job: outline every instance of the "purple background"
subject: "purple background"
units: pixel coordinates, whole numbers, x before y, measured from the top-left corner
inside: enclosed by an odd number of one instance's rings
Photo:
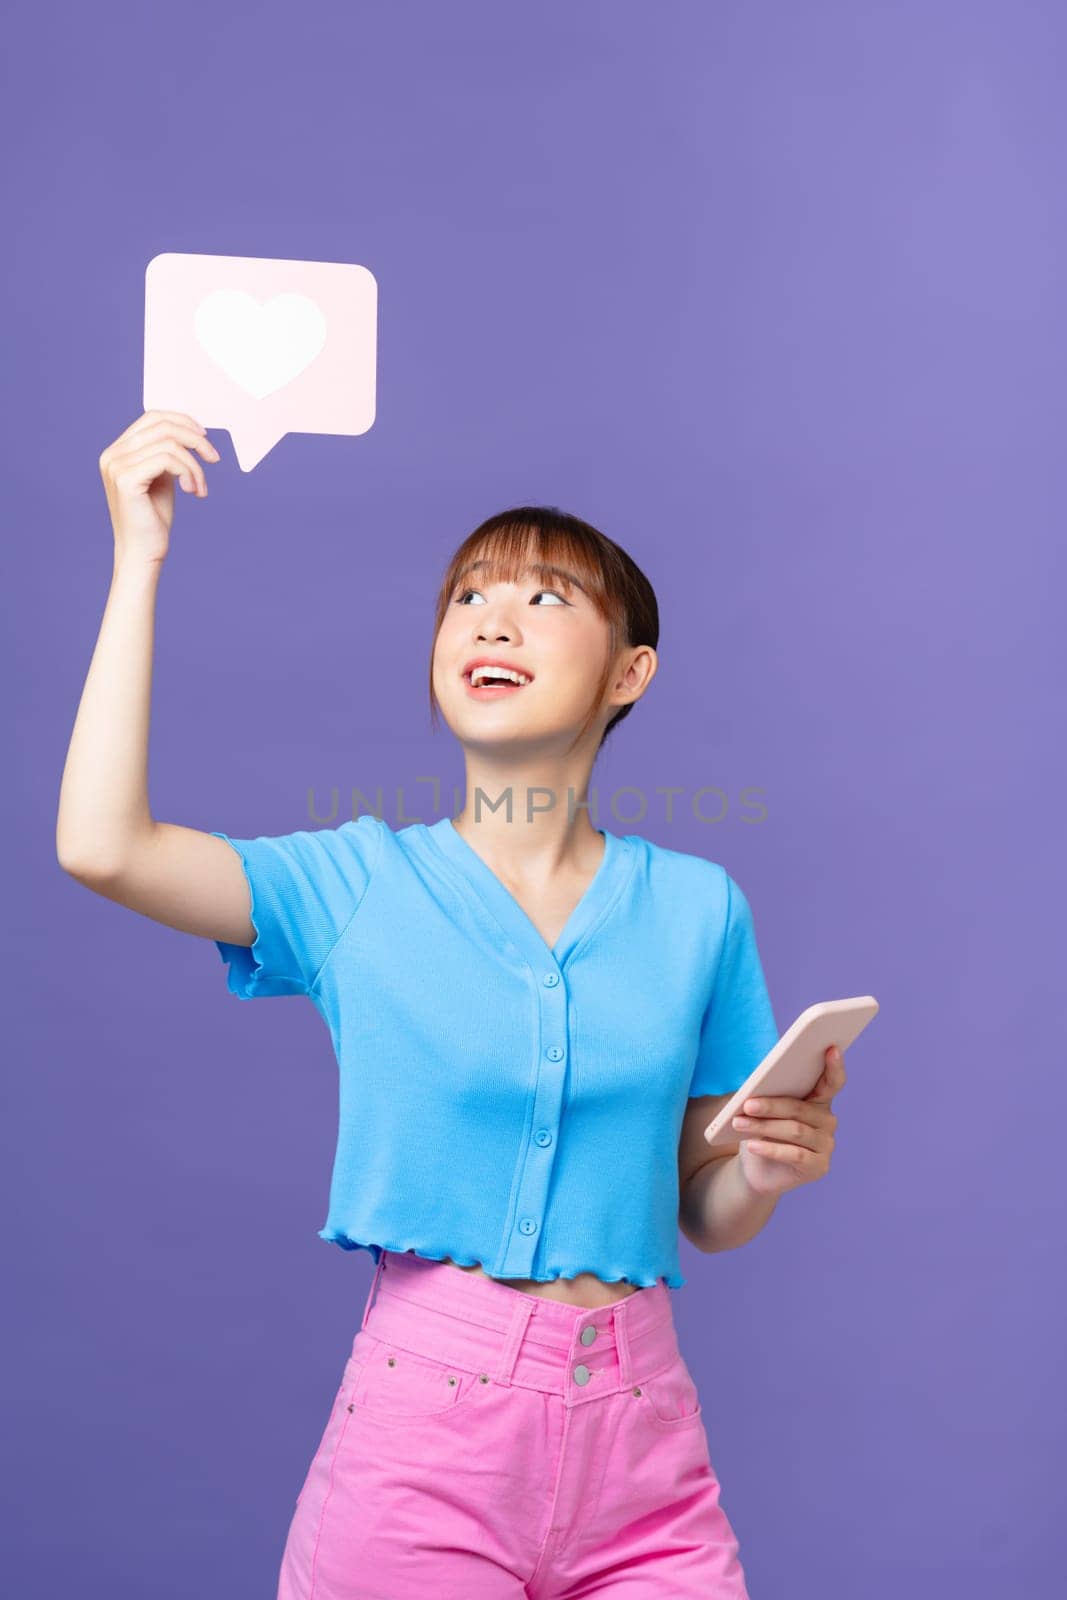
[[[144,266],[160,250],[363,262],[380,283],[377,421],[365,437],[289,436],[245,476],[223,431],[204,503],[181,496],[158,612],[149,795],[158,819],[250,836],[343,819],[359,787],[395,827],[448,810],[463,764],[447,727],[431,736],[424,695],[432,603],[446,557],[478,520],[527,499],[573,509],[625,544],[656,585],[662,606],[661,673],[593,770],[603,825],[722,861],[749,894],[780,1028],[815,999],[874,992],[883,1011],[849,1056],[831,1174],[789,1196],[748,1248],[702,1257],[684,1238],[676,1314],[754,1598],[1027,1595],[1058,1593],[1063,1569],[1063,700],[1064,10],[1055,4],[446,4],[283,6],[120,6],[20,10],[8,37],[5,685],[16,747],[5,787],[12,891],[6,923],[4,1589],[15,1596],[272,1596],[288,1521],[365,1301],[372,1260],[320,1242],[335,1132],[336,1070],[328,1035],[310,1004],[233,1000],[216,949],[84,891],[55,862],[54,825],[62,763],[111,577],[111,531],[96,457],[141,411]],[[692,797],[707,784],[726,792],[723,820],[698,821]]]

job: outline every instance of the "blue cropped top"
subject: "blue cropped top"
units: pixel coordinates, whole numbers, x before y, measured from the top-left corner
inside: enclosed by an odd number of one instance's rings
[[[335,828],[240,840],[216,832],[239,853],[249,886],[255,941],[250,948],[216,941],[228,969],[228,988],[238,997],[308,996],[329,1028],[340,1076],[338,1135],[323,1239],[380,1258],[382,1248],[482,1266],[493,1277],[549,1280],[591,1272],[606,1281],[680,1288],[678,1146],[687,1097],[727,1093],[740,1086],[778,1038],[748,901],[724,868],[710,860],[602,829],[605,847],[599,868],[551,949],[513,896],[448,818],[395,830],[369,813]]]

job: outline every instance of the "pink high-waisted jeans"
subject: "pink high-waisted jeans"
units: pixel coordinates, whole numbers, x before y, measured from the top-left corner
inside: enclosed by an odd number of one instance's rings
[[[748,1600],[736,1537],[719,1501],[720,1487],[709,1457],[697,1389],[677,1345],[669,1290],[662,1282],[592,1311],[541,1297],[413,1254],[383,1251],[325,1430],[300,1491],[282,1559],[277,1600],[571,1600],[592,1595],[631,1600]]]

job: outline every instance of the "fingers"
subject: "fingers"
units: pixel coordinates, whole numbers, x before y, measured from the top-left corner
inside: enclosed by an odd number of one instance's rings
[[[207,494],[206,478],[201,464],[189,449],[172,440],[167,440],[146,445],[139,450],[135,450],[126,460],[129,467],[142,468],[159,458],[164,464],[163,470],[169,470],[179,477],[183,487],[187,487],[190,482],[194,484],[201,497]]]
[[[220,453],[211,441],[207,437],[193,436],[185,441],[202,456],[205,460],[217,462],[221,460]],[[184,437],[184,434],[175,434],[176,437]]]
[[[208,492],[203,468],[191,451],[195,450],[207,461],[220,461],[220,453],[196,422],[183,414],[161,415],[147,413],[101,454],[100,462],[101,472],[118,482],[128,473],[143,485],[164,472],[171,472],[187,492],[195,491],[198,497],[206,497]]]
[[[220,453],[205,433],[192,423],[179,422],[175,423],[161,422],[144,430],[131,441],[131,447],[143,448],[152,442],[162,440],[180,440],[186,445],[197,450],[205,459],[217,461],[221,459]]]
[[[812,1162],[816,1153],[804,1147],[767,1140],[750,1140],[746,1143],[756,1154],[799,1167]]]
[[[765,1117],[753,1118],[739,1116],[732,1119],[732,1126],[743,1134],[753,1130],[759,1137],[755,1139],[749,1138],[748,1142],[756,1147],[760,1146],[761,1140],[780,1141],[812,1150],[820,1148],[826,1130],[795,1119],[769,1119]]]
[[[829,1104],[813,1097],[803,1099],[788,1096],[755,1097],[745,1101],[740,1109],[743,1116],[750,1117],[798,1117],[805,1120],[812,1120],[817,1123],[829,1120],[832,1116]]]
[[[788,1096],[764,1096],[745,1101],[742,1113],[731,1120],[745,1146],[755,1154],[792,1168],[796,1175],[795,1182],[804,1182],[823,1176],[828,1170],[835,1143],[834,1136],[838,1120],[830,1108],[830,1100],[845,1082],[842,1052],[834,1045],[826,1050],[824,1069],[813,1091],[804,1100]]]

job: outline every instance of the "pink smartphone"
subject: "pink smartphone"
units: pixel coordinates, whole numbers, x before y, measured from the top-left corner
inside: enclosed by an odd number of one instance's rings
[[[870,995],[813,1004],[802,1012],[703,1132],[708,1145],[736,1143],[747,1137],[759,1137],[758,1126],[746,1133],[732,1127],[732,1118],[741,1113],[744,1102],[758,1094],[790,1096],[803,1099],[812,1090],[824,1069],[826,1049],[835,1044],[844,1052],[879,1011],[878,1002]]]

